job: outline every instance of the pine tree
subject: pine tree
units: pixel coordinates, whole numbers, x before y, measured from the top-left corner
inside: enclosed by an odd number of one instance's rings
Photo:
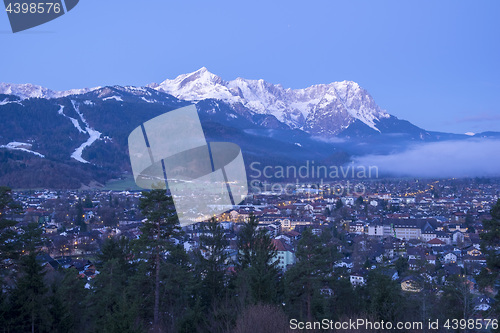
[[[44,321],[44,329],[49,330],[52,332],[57,333],[69,332],[75,329],[72,320],[72,316],[66,303],[64,296],[60,293],[58,293],[59,285],[54,283],[49,287],[50,291],[47,297],[47,302],[48,314]]]
[[[76,215],[74,220],[76,225],[80,227],[80,231],[84,232],[87,231],[87,226],[84,220],[84,213],[83,204],[81,198],[80,198],[76,205]]]
[[[297,263],[288,270],[285,275],[285,301],[288,311],[291,315],[302,319],[313,320],[320,317],[325,317],[326,312],[325,304],[323,298],[320,294],[320,289],[325,285],[329,285],[331,277],[333,256],[332,249],[323,245],[318,236],[313,235],[310,229],[306,229],[302,234],[302,237],[298,244],[296,253],[297,259]]]
[[[139,243],[143,245],[145,250],[150,253],[154,268],[153,276],[155,281],[154,292],[153,323],[153,328],[154,332],[161,332],[160,305],[160,275],[162,258],[171,245],[171,237],[179,235],[180,229],[179,221],[176,213],[172,197],[167,195],[166,190],[156,189],[149,192],[142,192],[142,197],[139,204],[142,214],[146,217],[146,221],[141,229],[142,235]]]
[[[215,302],[222,299],[224,295],[224,291],[227,280],[226,278],[227,258],[226,248],[228,243],[225,237],[223,227],[213,218],[207,222],[200,225],[204,233],[200,236],[200,250],[197,254],[198,264],[198,272],[201,279],[201,287],[202,305],[209,308]]]
[[[100,274],[96,276],[95,280],[92,286],[91,302],[92,306],[91,321],[95,327],[95,331],[106,332],[140,332],[140,327],[137,323],[138,313],[137,309],[141,306],[135,298],[131,297],[130,286],[130,278],[133,273],[133,268],[130,262],[131,256],[131,249],[129,240],[124,237],[115,239],[111,238],[106,240],[103,244],[101,251],[102,252],[98,257],[101,261],[100,269]]]
[[[277,251],[273,243],[271,238],[264,228],[258,229],[258,219],[252,214],[249,219],[243,226],[240,231],[238,242],[238,256],[239,262],[238,266],[239,270],[238,275],[240,281],[240,285],[243,284],[249,289],[251,302],[255,304],[260,303],[269,303],[276,301],[278,288],[279,272],[277,266]]]
[[[403,257],[399,257],[395,262],[395,267],[397,271],[399,276],[402,276],[408,269],[409,268],[408,259]]]
[[[16,287],[12,294],[12,308],[14,312],[16,320],[15,326],[17,331],[28,331],[35,332],[37,326],[39,326],[43,316],[41,312],[44,310],[44,295],[47,290],[43,280],[44,274],[43,269],[36,260],[36,253],[32,252],[23,257],[21,266],[22,274],[16,283]]]
[[[164,319],[167,331],[179,331],[189,314],[192,308],[196,306],[196,302],[193,298],[195,283],[198,276],[195,276],[190,259],[184,248],[183,243],[171,248],[165,262],[162,266],[162,270],[161,274],[162,278],[162,309],[169,315]]]
[[[6,295],[6,293],[2,292],[0,294],[0,327],[4,328],[3,331],[4,333],[9,326],[10,316],[10,308]]]
[[[84,208],[93,208],[92,198],[91,198],[90,194],[87,194],[84,200],[83,204]]]
[[[380,319],[378,320],[390,321],[394,322],[399,317],[402,304],[400,303],[402,296],[397,282],[393,281],[390,277],[374,271],[371,271],[367,279],[367,284],[366,288],[368,292],[368,310],[374,317]]]
[[[343,207],[343,203],[341,199],[339,199],[341,198],[337,199],[335,206],[335,210],[338,210],[342,208]]]
[[[355,290],[349,280],[349,274],[345,270],[342,275],[333,281],[332,285],[332,289],[334,292],[333,303],[332,307],[334,310],[332,314],[332,319],[340,319],[340,316],[344,315],[349,317],[353,317],[358,314],[364,311],[365,305],[362,298],[360,297],[360,293]]]
[[[17,223],[6,216],[11,215],[19,214],[22,210],[20,205],[14,202],[12,198],[11,189],[0,185],[0,260],[10,259],[14,259],[18,250],[17,246],[18,242],[14,241],[17,239],[17,234],[13,228]]]
[[[16,330],[21,331],[28,331],[35,332],[36,328],[41,325],[42,319],[46,314],[45,312],[46,308],[44,305],[47,288],[44,282],[44,277],[45,273],[37,260],[41,243],[41,230],[36,223],[31,223],[23,228],[23,232],[20,239],[22,247],[22,256],[20,260],[20,268],[19,277],[16,282],[16,286],[12,294],[12,310],[16,319],[13,324]]]
[[[495,278],[498,278],[498,274],[500,273],[500,251],[498,250],[500,246],[500,198],[492,209],[490,213],[493,219],[483,221],[484,232],[479,235],[482,241],[482,252],[486,255],[487,259],[487,264],[493,275],[496,275]]]
[[[481,240],[482,240],[481,247],[482,251],[486,257],[487,265],[487,269],[482,271],[481,274],[482,284],[494,286],[497,290],[500,289],[500,200],[499,198],[493,207],[490,212],[492,219],[483,221],[484,232],[480,234]],[[500,292],[496,293],[494,311],[497,316],[500,316]]]
[[[20,245],[19,238],[13,227],[18,223],[8,218],[8,215],[19,213],[21,211],[21,207],[12,200],[11,188],[0,186],[0,290],[4,290],[4,281],[12,277],[14,271],[8,267],[13,264],[20,251]],[[0,292],[0,327],[7,327],[10,315],[9,314],[9,305],[6,295],[2,292]]]

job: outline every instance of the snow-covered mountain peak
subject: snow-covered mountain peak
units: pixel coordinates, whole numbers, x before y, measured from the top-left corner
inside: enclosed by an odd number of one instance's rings
[[[184,100],[197,101],[205,99],[219,99],[231,104],[241,104],[256,114],[270,114],[293,128],[301,128],[307,131],[318,131],[323,134],[334,135],[347,127],[357,119],[377,131],[376,122],[382,118],[390,117],[387,113],[379,108],[368,93],[355,82],[351,81],[334,82],[329,84],[320,84],[301,89],[284,88],[278,84],[272,84],[261,79],[251,80],[239,77],[231,81],[225,81],[204,67],[192,73],[180,75],[172,80],[165,80],[160,85],[153,84],[149,86],[155,89],[167,93]],[[325,120],[323,116],[328,116],[335,120],[335,126],[329,128],[324,128]]]
[[[18,96],[22,99],[33,97],[42,98],[49,95],[53,95],[54,92],[46,88],[39,86],[31,84],[16,84],[0,83],[0,93],[10,95],[14,95]]]
[[[223,80],[218,76],[208,71],[207,67],[203,67],[198,70],[192,73],[181,75],[177,77],[174,81],[180,85],[180,87],[184,87],[190,84],[191,82],[196,81],[203,83],[212,84],[217,84],[222,83]],[[168,81],[170,80],[165,80]]]
[[[196,101],[211,98],[225,100],[230,99],[231,94],[225,87],[226,83],[218,76],[210,72],[204,66],[198,70],[194,72],[177,76],[175,79],[171,80],[167,79],[158,85],[152,84],[148,86],[155,89],[172,95],[178,98],[192,101]]]
[[[353,81],[334,82],[327,84],[319,84],[300,89],[284,88],[279,84],[272,84],[262,79],[252,80],[239,77],[231,81],[226,81],[203,67],[193,72],[180,75],[173,79],[168,79],[158,84],[154,83],[144,87],[125,87],[115,86],[111,87],[57,91],[30,84],[10,84],[0,83],[0,94],[16,95],[23,99],[35,97],[40,98],[57,98],[71,95],[84,94],[91,91],[97,93],[99,98],[123,101],[121,92],[144,97],[146,102],[155,103],[149,97],[153,90],[146,90],[149,88],[172,95],[178,99],[190,101],[199,101],[209,99],[221,100],[239,109],[246,108],[246,112],[276,116],[278,120],[292,128],[299,128],[316,135],[327,136],[335,136],[357,121],[361,122],[376,131],[380,131],[377,127],[379,120],[391,117],[376,104],[368,92]]]
[[[34,85],[29,83],[25,84],[20,84],[0,83],[0,94],[13,95],[20,97],[21,99],[36,98],[44,98],[48,99],[53,98],[58,98],[73,95],[83,94],[101,88],[99,87],[91,88],[75,89],[64,91],[55,91],[38,85]]]

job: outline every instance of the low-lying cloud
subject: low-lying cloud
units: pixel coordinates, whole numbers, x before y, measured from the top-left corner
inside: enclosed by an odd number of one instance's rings
[[[381,175],[407,176],[424,177],[483,177],[500,176],[500,140],[488,139],[468,139],[470,140],[429,143],[414,146],[403,152],[390,155],[366,155],[355,159],[355,164],[360,165],[372,165],[378,167]]]
[[[328,138],[319,136],[311,136],[311,139],[322,142],[329,143],[342,143],[346,142],[346,140],[342,138],[336,137],[332,137]]]

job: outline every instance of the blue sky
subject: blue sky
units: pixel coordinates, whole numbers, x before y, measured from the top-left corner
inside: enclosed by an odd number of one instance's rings
[[[379,105],[390,113],[426,129],[461,133],[491,130],[500,131],[500,36],[500,1],[397,1],[380,0],[358,1],[176,1],[154,0],[142,1],[82,0],[72,11],[60,18],[28,31],[12,34],[5,11],[0,14],[0,82],[33,83],[57,90],[115,84],[143,85],[193,71],[203,66],[226,80],[242,77],[253,79],[260,78],[292,88],[301,88],[314,84],[346,80],[355,81],[369,91]]]

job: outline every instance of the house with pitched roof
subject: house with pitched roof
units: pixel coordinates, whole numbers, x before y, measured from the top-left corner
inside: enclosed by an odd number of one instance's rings
[[[293,265],[296,261],[295,252],[291,245],[287,244],[283,239],[273,239],[272,241],[277,251],[277,255],[274,260],[278,262],[277,266],[280,270],[284,272],[288,269],[289,266]]]
[[[430,246],[432,247],[439,246],[443,246],[447,244],[443,241],[438,239],[439,238],[435,238],[430,240],[426,243]]]

